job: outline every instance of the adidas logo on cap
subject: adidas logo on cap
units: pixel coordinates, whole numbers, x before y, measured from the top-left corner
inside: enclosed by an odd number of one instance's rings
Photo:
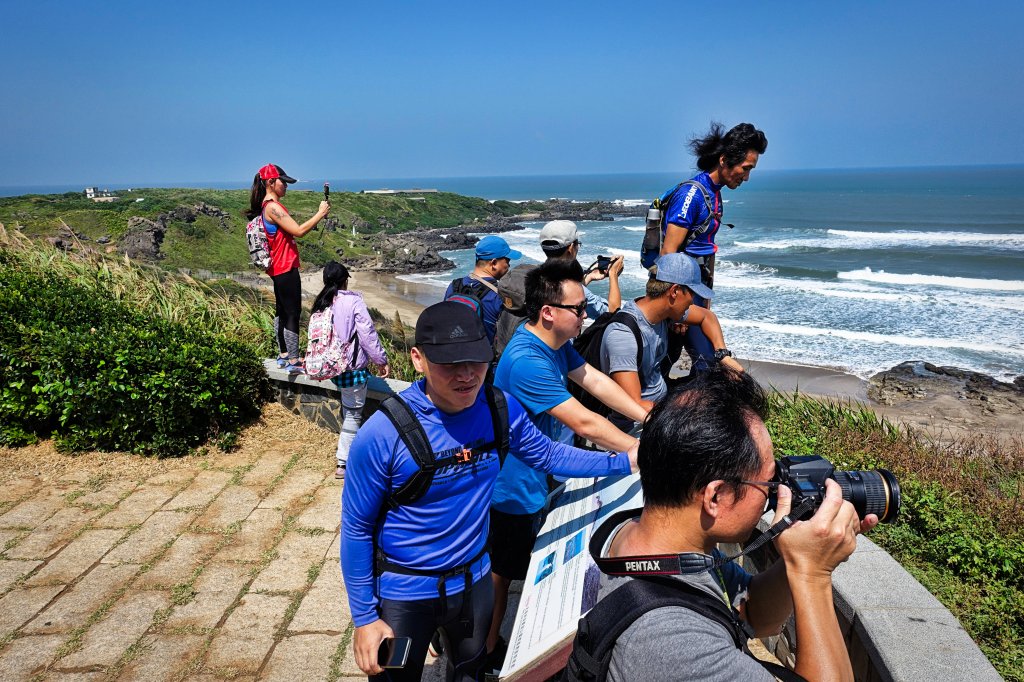
[[[455,339],[464,337],[468,336],[466,332],[460,326],[456,325],[451,331],[449,337],[451,339]]]

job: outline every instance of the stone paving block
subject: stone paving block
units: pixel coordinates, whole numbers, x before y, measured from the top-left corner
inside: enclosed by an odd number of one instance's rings
[[[100,527],[118,528],[142,524],[172,496],[172,491],[163,486],[150,487],[144,486],[136,489],[126,498],[118,504],[117,508],[99,519],[96,525]]]
[[[32,618],[41,610],[58,594],[63,590],[63,585],[17,589],[13,590],[0,599],[0,638],[8,633],[19,628]]]
[[[11,480],[0,487],[0,503],[9,502],[15,502],[28,495],[37,487],[41,485],[40,481],[34,478],[28,477]]]
[[[253,468],[244,475],[241,482],[243,486],[264,487],[270,484],[275,478],[281,474],[291,455],[278,450],[268,450],[255,461]]]
[[[273,508],[285,510],[295,507],[305,507],[299,503],[302,498],[315,492],[322,482],[322,474],[306,470],[298,470],[292,469],[274,488],[267,497],[260,502],[259,508]]]
[[[115,505],[124,496],[128,495],[137,485],[135,481],[120,480],[105,482],[98,491],[88,492],[75,500],[75,505],[92,506]]]
[[[61,548],[78,531],[99,514],[98,510],[73,506],[61,509],[41,524],[30,534],[5,554],[6,558],[37,559],[45,559]]]
[[[273,645],[275,630],[282,620],[291,600],[285,596],[247,594],[232,613],[211,642],[206,661],[206,669],[229,669],[253,673],[257,671]]]
[[[169,511],[157,511],[124,542],[110,552],[101,560],[105,563],[144,563],[161,550],[164,545],[179,535],[189,524],[194,515],[188,513]]]
[[[86,619],[128,582],[138,570],[138,566],[130,564],[116,566],[100,564],[91,571],[74,587],[57,598],[55,602],[26,625],[23,631],[33,634],[47,634],[67,631],[85,623]]]
[[[11,542],[18,538],[22,533],[23,531],[12,529],[4,529],[0,531],[0,556],[6,556],[4,548]]]
[[[72,581],[84,572],[108,552],[111,548],[126,532],[122,529],[110,529],[108,530],[88,530],[68,544],[35,575],[29,580],[28,585],[35,585],[55,583],[67,583]]]
[[[41,560],[0,560],[0,590],[6,589],[22,576],[30,572],[43,563]]]
[[[154,612],[169,605],[169,598],[165,593],[151,591],[130,593],[123,596],[100,621],[92,625],[82,638],[82,648],[58,662],[59,669],[80,668],[95,666],[109,666],[117,662],[128,648],[146,632],[152,624]]]
[[[341,633],[346,629],[351,621],[348,600],[341,575],[339,562],[332,557],[328,557],[312,587],[303,599],[288,628],[292,632],[318,632]]]
[[[307,536],[291,532],[275,547],[278,557],[269,563],[261,572],[250,587],[252,591],[302,590],[305,586],[307,581],[307,573],[311,566],[321,564],[333,538],[329,535]]]
[[[164,472],[153,476],[144,481],[146,486],[166,486],[181,487],[186,485],[192,481],[198,473],[195,469],[184,468]]]
[[[149,572],[140,577],[136,587],[166,586],[170,587],[177,583],[187,581],[197,567],[201,565],[213,551],[221,537],[216,535],[202,535],[185,533],[178,536],[172,545]]]
[[[191,602],[180,606],[176,606],[163,626],[168,629],[190,626],[200,628],[208,628],[216,626],[223,616],[226,609],[233,603],[249,580],[249,566],[234,564],[225,565],[207,565],[193,586],[196,593]]]
[[[201,650],[205,637],[198,635],[149,635],[144,638],[140,656],[126,665],[118,679],[125,680],[163,680],[174,679],[176,673],[187,665]]]
[[[61,635],[25,637],[14,640],[7,648],[0,653],[0,679],[7,680],[29,680],[43,671],[65,639]]]
[[[241,449],[228,453],[224,453],[218,452],[215,457],[211,458],[210,462],[215,465],[218,469],[225,470],[233,469],[250,464],[257,457],[251,453]]]
[[[269,682],[292,682],[296,679],[298,671],[301,671],[301,679],[311,681],[326,680],[329,674],[331,658],[342,640],[342,635],[331,635],[314,634],[310,635],[298,635],[286,638],[278,643],[260,679]]]
[[[222,529],[235,522],[245,520],[259,503],[260,497],[257,490],[242,486],[230,486],[223,491],[200,518],[196,520],[195,525],[204,528]]]
[[[28,499],[21,502],[0,517],[0,527],[8,528],[15,527],[24,527],[35,528],[67,504],[64,497],[65,492],[47,487]]]
[[[191,483],[171,500],[164,505],[164,509],[171,510],[186,508],[203,507],[209,504],[228,483],[231,479],[231,474],[224,471],[208,470],[199,472]]]
[[[63,672],[55,670],[48,673],[42,680],[42,682],[98,682],[104,679],[106,673],[100,672]]]
[[[268,509],[255,509],[242,524],[241,529],[232,537],[230,543],[221,549],[215,557],[215,561],[234,561],[255,562],[260,560],[264,552],[271,548],[278,532],[283,524],[281,511]]]
[[[340,527],[340,501],[341,489],[337,486],[330,486],[324,485],[316,492],[313,502],[302,512],[296,520],[296,527],[303,528],[323,528],[328,530],[335,531]]]

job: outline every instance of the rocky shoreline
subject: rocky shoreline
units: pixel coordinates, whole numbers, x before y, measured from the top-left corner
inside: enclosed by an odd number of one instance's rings
[[[452,227],[393,234],[381,233],[370,238],[375,255],[352,261],[353,267],[380,272],[397,274],[434,272],[453,269],[455,263],[440,255],[439,251],[469,249],[474,248],[478,234],[497,234],[523,228],[522,222],[531,221],[546,221],[560,219],[578,221],[611,221],[620,216],[642,216],[647,211],[645,207],[624,206],[608,202],[592,202],[580,203],[553,200],[545,202],[542,211],[512,217],[496,216],[480,222]]]

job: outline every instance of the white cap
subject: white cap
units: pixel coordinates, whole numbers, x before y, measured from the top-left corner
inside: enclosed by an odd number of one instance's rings
[[[566,220],[554,220],[545,224],[540,233],[539,239],[542,247],[545,251],[552,251],[562,249],[569,246],[577,240],[577,227],[574,222]]]

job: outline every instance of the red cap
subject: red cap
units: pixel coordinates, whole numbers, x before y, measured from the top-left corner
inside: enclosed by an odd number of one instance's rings
[[[263,180],[269,180],[279,178],[288,184],[296,183],[296,180],[285,173],[282,168],[274,164],[268,164],[259,169],[259,177]]]

